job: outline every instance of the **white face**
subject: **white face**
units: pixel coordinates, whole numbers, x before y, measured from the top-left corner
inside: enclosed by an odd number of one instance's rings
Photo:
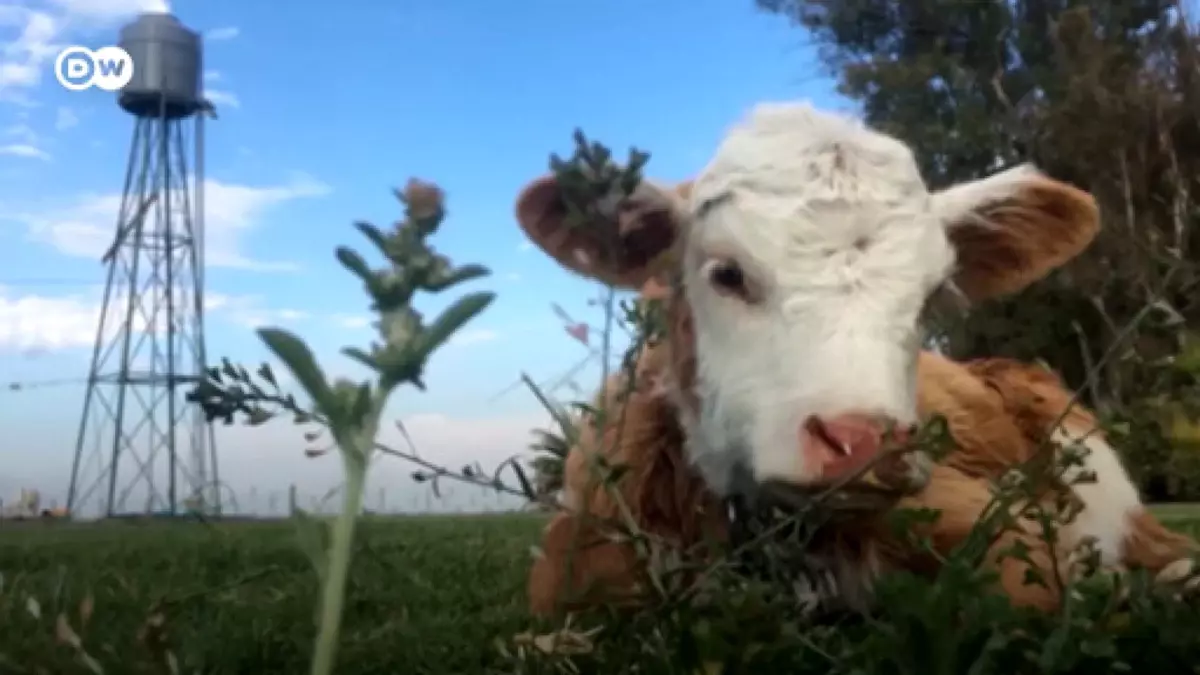
[[[696,437],[704,440],[692,451],[703,468],[706,454],[737,455],[758,481],[773,478],[815,483],[830,473],[818,453],[805,450],[806,422],[854,414],[907,427],[915,422],[915,364],[919,347],[918,322],[925,300],[953,269],[954,252],[908,148],[851,120],[818,112],[806,106],[763,107],[743,126],[730,132],[707,168],[691,186],[688,230],[682,260],[686,294],[695,322],[700,410]],[[852,454],[862,447],[818,448]]]
[[[970,301],[1016,292],[1078,254],[1093,238],[1099,226],[1095,202],[1089,195],[1024,165],[932,194],[925,187],[908,146],[845,117],[819,111],[806,104],[763,104],[727,135],[709,165],[682,196],[644,181],[630,198],[614,231],[623,255],[612,256],[611,245],[597,246],[596,234],[569,228],[563,189],[552,175],[530,182],[517,201],[517,218],[528,237],[566,269],[619,286],[637,288],[667,263],[680,266],[695,344],[679,330],[672,340],[695,352],[696,373],[675,373],[687,392],[676,391],[690,455],[713,489],[728,493],[746,472],[754,482],[776,479],[799,484],[830,483],[854,473],[884,450],[886,433],[896,426],[902,431],[916,421],[918,322],[927,297],[949,277]]]

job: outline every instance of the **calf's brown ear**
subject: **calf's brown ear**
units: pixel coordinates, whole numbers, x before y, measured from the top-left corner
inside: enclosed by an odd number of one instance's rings
[[[1094,199],[1089,193],[1050,178],[1026,164],[974,181],[957,185],[932,195],[933,209],[945,224],[949,238],[957,252],[958,267],[953,280],[967,297],[975,301],[1016,293],[1077,256],[1093,241],[1099,229],[1099,213]]]
[[[585,223],[575,226],[568,222],[568,210],[561,185],[554,176],[545,176],[530,183],[521,191],[516,204],[516,215],[519,225],[531,242],[565,268],[578,274],[622,288],[638,288],[664,264],[679,237],[682,227],[683,188],[672,190],[643,181],[629,198],[617,206],[615,223]]]

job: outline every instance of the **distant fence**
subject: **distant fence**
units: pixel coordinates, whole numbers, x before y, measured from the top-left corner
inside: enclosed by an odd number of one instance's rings
[[[415,489],[378,489],[367,495],[364,501],[364,508],[367,512],[388,514],[465,513],[507,512],[527,509],[528,502],[515,496],[472,486],[455,486],[439,490],[437,494],[430,488],[423,486]],[[222,499],[222,513],[271,516],[286,516],[295,508],[316,513],[333,513],[340,509],[340,495],[335,491],[321,494],[305,493],[293,487],[291,489],[265,492],[252,489],[230,499]]]
[[[402,488],[379,488],[368,493],[364,500],[364,510],[369,513],[392,514],[437,514],[498,513],[528,510],[530,504],[519,497],[478,486],[458,484],[443,485],[436,493],[428,484],[413,484]],[[284,489],[265,489],[253,488],[237,491],[225,487],[221,490],[220,511],[222,515],[266,518],[290,516],[297,508],[312,513],[329,514],[337,512],[342,506],[338,487],[322,493],[302,490],[294,485]],[[26,518],[44,516],[62,517],[66,515],[62,500],[44,497],[32,505],[24,493],[6,500],[0,499],[0,519]],[[170,511],[166,504],[149,502],[139,505],[130,500],[116,510],[122,514],[161,513]],[[103,504],[96,504],[75,516],[86,519],[103,515],[107,510]],[[176,509],[181,514],[190,510],[185,504]]]

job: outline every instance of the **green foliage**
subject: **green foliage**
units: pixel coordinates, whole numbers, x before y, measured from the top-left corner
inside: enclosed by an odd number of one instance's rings
[[[632,613],[601,613],[574,620],[573,635],[605,627],[586,639],[586,649],[558,650],[550,639],[538,646],[516,639],[504,647],[514,673],[576,672],[585,673],[625,672],[635,664],[642,673],[710,673],[775,672],[826,674],[908,674],[1149,672],[1191,672],[1180,668],[1200,657],[1200,641],[1194,637],[1200,622],[1195,606],[1181,603],[1139,574],[1118,581],[1106,576],[1075,583],[1061,611],[1048,614],[1014,607],[990,586],[992,579],[970,555],[951,556],[932,579],[900,574],[885,577],[877,588],[878,607],[869,613],[810,614],[794,593],[773,583],[749,580],[738,571],[718,566],[695,598],[666,600],[649,610]],[[552,637],[561,627],[543,633]]]
[[[314,610],[320,599],[308,556],[297,546],[289,522],[225,522],[215,525],[150,520],[77,524],[30,522],[4,525],[0,530],[0,669],[5,675],[95,675],[80,654],[88,654],[108,675],[304,673],[311,664]],[[472,673],[497,661],[493,637],[514,634],[526,627],[525,582],[529,549],[544,524],[543,516],[499,514],[492,516],[363,516],[347,586],[338,672],[348,675],[373,673],[425,675]],[[33,600],[39,609],[37,618],[28,611]],[[67,638],[72,634],[80,639],[76,647]]]
[[[308,559],[296,546],[288,523],[108,523],[83,525],[30,523],[0,530],[0,673],[94,674],[78,655],[86,652],[110,675],[170,672],[164,664],[172,657],[183,674],[303,673],[310,656],[312,609],[318,598]],[[551,673],[568,659],[560,654],[539,656],[534,640],[551,627],[529,631],[525,595],[529,545],[536,542],[545,517],[501,515],[477,517],[367,517],[362,520],[348,586],[339,673]],[[923,597],[938,587],[897,579],[882,590],[902,596],[885,604],[904,617],[902,622],[879,616],[874,624],[844,620],[800,633],[808,622],[773,623],[793,610],[769,585],[755,584],[704,611],[692,608],[623,618],[593,636],[583,635],[606,615],[576,619],[570,629],[580,636],[558,650],[580,645],[588,652],[571,657],[583,672],[694,673],[683,664],[745,653],[750,664],[804,663],[799,673],[820,672],[830,658],[846,657],[851,665],[868,661],[854,648],[867,642],[874,653],[887,653],[895,672],[925,672],[901,669],[936,644],[921,635],[945,636],[944,619],[927,631],[917,623],[936,601]],[[1119,649],[1142,652],[1135,663],[1156,666],[1155,673],[1191,672],[1171,658],[1189,655],[1196,625],[1189,619],[1147,606],[1116,622],[1129,622]],[[1023,645],[1039,653],[1044,648],[1035,639],[1017,636],[1000,651],[1011,655]],[[1192,530],[1200,527],[1197,509],[1191,506],[1178,515]],[[1061,631],[1081,639],[1066,646],[1074,648],[1093,638],[1080,626]],[[1151,596],[1142,603],[1167,609],[1167,600]],[[68,642],[61,623],[79,638],[79,649]],[[29,611],[31,597],[39,610],[36,618]],[[524,662],[514,662],[518,649],[526,653]],[[983,623],[970,623],[979,631],[989,631]],[[970,642],[951,633],[956,645]]]
[[[566,226],[573,228],[597,228],[613,218],[620,203],[634,191],[641,179],[641,169],[649,160],[649,154],[631,148],[627,164],[622,166],[612,162],[612,154],[608,148],[596,142],[590,142],[580,129],[573,136],[576,148],[571,157],[565,161],[556,155],[551,156],[550,167],[561,187],[564,195],[563,204],[567,210]]]
[[[396,387],[407,383],[423,391],[422,371],[432,354],[493,301],[493,293],[479,292],[461,297],[428,325],[411,303],[418,292],[437,293],[488,274],[485,268],[475,265],[457,267],[430,247],[425,240],[437,232],[445,216],[442,190],[436,186],[413,180],[395,196],[405,205],[405,219],[386,232],[366,222],[356,226],[389,262],[382,269],[371,269],[359,252],[339,246],[335,257],[361,280],[379,319],[375,324],[380,338],[366,349],[346,347],[343,353],[376,373],[377,382],[329,381],[304,341],[280,328],[259,329],[259,337],[291,373],[313,404],[314,412],[302,411],[291,396],[280,397],[275,376],[265,363],[258,371],[261,378],[276,390],[274,397],[252,382],[244,368],[229,365],[210,371],[188,398],[198,404],[210,422],[219,417],[231,422],[235,413],[245,413],[250,424],[261,424],[272,416],[262,404],[271,400],[296,414],[297,421],[314,419],[328,429],[344,462],[343,507],[332,529],[327,553],[314,529],[318,524],[301,513],[295,514],[301,548],[311,557],[322,591],[318,612],[318,629],[311,668],[312,675],[328,675],[334,671],[355,530],[371,458],[378,446],[377,437],[384,408]],[[233,380],[227,387],[222,375]]]
[[[642,180],[642,169],[649,161],[650,155],[635,148],[630,149],[625,165],[613,163],[610,148],[590,140],[578,128],[573,135],[575,150],[567,160],[551,154],[549,167],[562,187],[567,227],[587,229],[602,245],[609,256],[618,256],[622,249],[618,244],[623,233],[611,228],[620,207],[634,192]],[[605,425],[606,410],[581,401],[565,407],[551,399],[524,373],[522,380],[539,402],[550,414],[556,426],[554,431],[537,430],[538,441],[530,447],[536,453],[532,465],[537,477],[537,493],[547,499],[561,489],[567,451],[577,440],[579,418],[585,414],[596,429]],[[617,302],[614,289],[608,288],[603,305],[603,326],[600,349],[603,359],[601,382],[607,381],[612,338],[615,327],[624,330],[632,341],[622,360],[622,371],[632,374],[638,356],[644,347],[662,336],[661,307],[626,301]]]

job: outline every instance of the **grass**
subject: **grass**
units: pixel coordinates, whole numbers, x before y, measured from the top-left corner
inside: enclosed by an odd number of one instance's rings
[[[115,522],[96,525],[2,525],[0,531],[0,570],[5,578],[0,606],[0,672],[82,673],[72,649],[55,641],[55,619],[65,612],[89,653],[110,673],[160,672],[163,655],[147,632],[161,613],[167,640],[184,673],[305,673],[311,656],[318,582],[311,564],[298,546],[292,525],[285,522],[224,524]],[[493,640],[525,630],[524,587],[529,552],[543,521],[535,515],[500,516],[426,516],[365,519],[350,577],[340,661],[348,673],[475,673],[494,656]],[[79,606],[90,590],[95,609],[86,627],[80,627]],[[37,598],[41,619],[31,616],[25,597]]]
[[[1176,524],[1174,523],[1186,524],[1190,523],[1200,525],[1200,504],[1192,503],[1179,503],[1177,504],[1163,504],[1154,506],[1153,510],[1157,516],[1165,522]]]
[[[111,673],[164,672],[161,662],[169,650],[184,673],[304,673],[311,655],[318,576],[297,544],[294,527],[288,522],[229,523],[213,526],[196,523],[123,522],[83,525],[30,523],[0,525],[0,571],[5,577],[0,596],[0,672],[87,673],[74,650],[56,635],[56,620],[60,612],[81,637],[84,649]],[[536,515],[365,518],[351,573],[340,661],[344,673],[478,673],[496,661],[495,640],[527,630],[524,589],[530,549],[544,521]],[[1172,505],[1158,509],[1167,521],[1195,532],[1200,529],[1200,505]],[[89,595],[95,608],[85,626],[79,611]],[[36,598],[40,619],[30,612],[29,597]]]

